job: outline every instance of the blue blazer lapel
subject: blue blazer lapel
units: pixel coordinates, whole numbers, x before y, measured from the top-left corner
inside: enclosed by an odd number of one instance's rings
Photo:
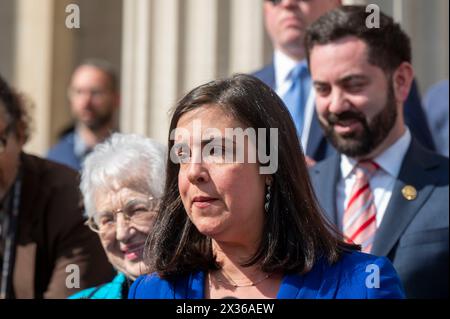
[[[306,154],[314,159],[319,160],[325,158],[320,153],[320,147],[323,142],[325,138],[321,127],[318,118],[316,110],[314,110],[313,117],[311,121],[311,124],[307,143]]]
[[[394,186],[392,195],[379,229],[377,230],[372,251],[370,253],[381,256],[387,256],[404,231],[407,226],[417,213],[431,194],[435,184],[439,177],[439,170],[435,170],[440,166],[436,159],[427,151],[426,151],[413,139],[404,159],[398,178]],[[417,198],[413,200],[407,200],[402,194],[402,189],[407,185],[412,185],[417,191]]]
[[[172,286],[173,292],[173,299],[204,299],[204,290],[205,274],[202,270],[189,275],[181,276],[175,280]]]
[[[253,75],[262,81],[267,85],[273,89],[275,89],[275,73],[274,66],[273,62],[268,65],[267,65],[262,69],[252,74]]]
[[[276,84],[275,81],[275,73],[273,61],[267,68],[266,79],[268,87],[269,86],[273,89],[275,89]]]
[[[317,199],[320,206],[324,214],[331,223],[335,225],[339,225],[338,220],[336,206],[336,188],[340,175],[340,157],[338,153],[335,154],[311,168],[311,177]]]
[[[334,265],[330,266],[325,260],[321,259],[315,263],[314,267],[307,273],[302,275],[300,274],[288,274],[284,276],[279,291],[277,295],[277,299],[331,299],[336,297],[337,292],[341,277],[342,261]]]

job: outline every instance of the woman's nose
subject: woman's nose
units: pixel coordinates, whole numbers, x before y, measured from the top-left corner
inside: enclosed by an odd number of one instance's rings
[[[130,236],[130,227],[129,222],[122,213],[118,213],[116,219],[116,239],[119,241],[126,242],[127,240]]]
[[[187,177],[192,184],[195,184],[207,182],[209,178],[208,172],[203,163],[199,163],[193,162],[188,164],[189,166],[187,174]]]

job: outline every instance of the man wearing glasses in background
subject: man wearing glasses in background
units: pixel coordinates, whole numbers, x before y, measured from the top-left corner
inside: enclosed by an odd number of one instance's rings
[[[72,76],[68,94],[72,115],[75,121],[74,125],[67,129],[58,143],[49,150],[47,157],[51,160],[64,164],[80,172],[82,162],[87,154],[91,152],[95,145],[102,142],[116,130],[116,116],[120,102],[118,78],[112,66],[104,60],[87,60],[77,67]]]
[[[335,152],[334,148],[328,143],[322,132],[314,106],[314,91],[311,84],[311,79],[305,58],[304,39],[307,28],[320,16],[342,4],[342,0],[266,0],[263,5],[266,30],[272,42],[274,49],[273,62],[253,74],[274,89],[283,100],[290,112],[296,126],[298,135],[310,166],[322,160]],[[434,144],[421,104],[416,85],[414,83],[404,109],[406,123],[410,128],[411,132],[424,147],[434,150]]]

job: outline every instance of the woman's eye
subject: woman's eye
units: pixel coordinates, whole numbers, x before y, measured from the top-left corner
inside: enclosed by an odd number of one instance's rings
[[[113,223],[114,223],[114,217],[111,215],[104,215],[100,217],[99,220],[100,225],[107,225]]]
[[[222,147],[218,146],[215,146],[210,149],[210,154],[208,155],[213,156],[222,156],[224,153],[224,149]]]
[[[175,156],[174,160],[175,160],[179,163],[185,163],[189,161],[191,154],[190,149],[188,145],[184,143],[174,144],[172,151]]]
[[[144,213],[148,212],[148,208],[144,206],[141,206],[133,208],[129,211],[129,216],[132,216],[136,214]]]
[[[184,163],[188,161],[190,158],[190,153],[186,151],[180,150],[176,152],[177,157],[180,163]]]

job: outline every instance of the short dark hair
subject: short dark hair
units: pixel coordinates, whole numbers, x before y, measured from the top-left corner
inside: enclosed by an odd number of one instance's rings
[[[24,96],[23,96],[18,93],[5,81],[0,74],[0,107],[3,107],[6,114],[8,118],[6,120],[9,127],[11,131],[13,131],[17,136],[19,133],[23,134],[24,140],[26,142],[30,136],[31,122],[31,118],[28,113],[27,108],[27,101]]]
[[[91,58],[84,60],[82,63],[78,65],[76,69],[77,69],[84,66],[88,66],[96,68],[103,72],[109,79],[110,83],[110,87],[113,92],[118,92],[120,89],[119,77],[116,70],[113,65],[109,62],[105,60],[96,58]]]
[[[369,28],[366,25],[366,21],[370,13],[366,13],[366,7],[354,5],[352,6],[342,6],[335,9],[322,16],[311,25],[307,30],[305,38],[305,46],[308,62],[310,62],[310,55],[312,50],[315,45],[324,45],[348,36],[354,36],[364,41],[368,47],[368,60],[371,64],[379,67],[387,72],[392,72],[403,62],[412,62],[410,40],[406,33],[402,30],[399,24],[394,22],[392,18],[381,12],[379,18],[379,27]]]
[[[207,104],[214,104],[243,124],[256,130],[263,129],[278,128],[278,170],[272,175],[271,194],[271,202],[265,220],[262,240],[256,253],[242,266],[250,266],[260,262],[263,271],[308,272],[319,258],[324,258],[331,263],[337,261],[343,250],[355,249],[356,246],[345,244],[338,233],[321,215],[309,178],[304,156],[297,137],[295,126],[286,107],[276,93],[261,81],[252,76],[239,74],[227,79],[213,81],[195,88],[179,101],[174,110],[170,126],[170,133],[176,128],[179,120],[183,114]],[[180,197],[178,186],[179,164],[173,162],[168,158],[165,194],[162,200],[161,209],[155,220],[153,231],[147,244],[146,260],[150,267],[158,272],[160,276],[168,278],[201,270],[219,269],[212,251],[211,240],[199,232],[188,217]],[[168,149],[172,150],[174,143],[169,134]],[[266,136],[266,150],[273,147]]]

